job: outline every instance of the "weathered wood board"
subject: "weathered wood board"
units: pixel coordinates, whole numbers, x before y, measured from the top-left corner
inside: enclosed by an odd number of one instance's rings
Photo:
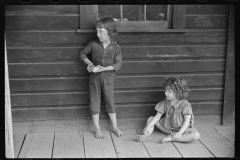
[[[122,137],[118,137],[114,134],[116,133],[111,132],[111,134],[118,158],[150,158],[149,154],[148,153],[143,144],[144,143],[138,142],[137,143],[136,137],[137,133],[135,129],[130,129],[126,130],[123,130],[124,134]]]
[[[28,133],[30,134],[26,134],[24,142],[20,152],[18,158],[25,158],[25,156],[28,150],[30,144],[32,140],[33,134],[34,133]]]
[[[117,158],[116,152],[114,148],[114,146],[112,142],[111,136],[108,130],[102,130],[103,136],[104,134],[104,139],[99,139],[95,138],[94,133],[93,131],[83,131],[84,142],[85,148],[85,154],[86,158]]]
[[[161,139],[163,139],[167,135],[157,129],[155,129],[151,136],[152,138],[152,140],[148,142],[143,142],[143,143],[149,154],[151,158],[169,158],[171,157],[178,158],[182,157],[181,153],[179,152],[171,142],[167,143],[160,143]],[[142,129],[138,129],[137,131],[141,136],[142,132]]]
[[[30,133],[30,132],[32,128],[32,121],[23,122],[19,122],[13,121],[13,134],[25,134]]]
[[[213,126],[216,130],[228,140],[234,145],[235,145],[235,126],[222,126],[218,125],[220,126]]]
[[[215,31],[209,30],[206,31],[202,30],[189,30],[188,33],[182,33],[181,35],[173,33],[160,33],[162,32],[148,33],[119,33],[117,37],[115,38],[118,44],[151,44],[174,43],[188,43],[190,42],[195,43],[200,42],[198,43],[210,42],[208,43],[215,42],[226,42],[226,37],[225,39],[226,32],[222,30],[213,30]],[[52,31],[40,29],[38,30],[30,30],[27,32],[23,31],[7,32],[7,38],[6,40],[7,44],[49,44],[53,43],[58,44],[84,44],[88,43],[92,40],[97,38],[96,32],[92,32],[87,34],[83,33],[76,33],[76,30],[72,29],[68,30],[58,29]]]
[[[204,5],[206,4],[200,5],[195,4],[193,5],[187,5],[186,12],[188,14],[201,15],[205,14],[209,15],[213,14],[214,15],[220,14],[219,15],[227,14],[229,10],[228,7],[229,6],[216,4],[212,5]]]
[[[197,141],[189,142],[190,143],[185,143],[173,142],[174,146],[175,146],[184,158],[204,158],[202,157],[212,158],[214,157],[208,149],[198,140]]]
[[[54,132],[65,131],[69,132],[70,131],[87,130],[91,130],[93,129],[93,125],[92,120],[89,116],[84,119],[82,119],[78,117],[77,119],[57,120],[46,120],[48,121],[37,120],[32,122],[33,124],[32,126],[22,131],[21,122],[16,122],[12,123],[14,124],[15,131],[21,131],[20,133],[41,132]],[[135,117],[131,116],[132,117],[117,117],[118,121],[118,124],[119,128],[124,129],[140,128],[144,128],[145,125],[148,117],[146,116]],[[195,125],[206,125],[204,124],[213,125],[221,125],[221,115],[219,114],[214,114],[214,116],[195,115]],[[100,122],[101,129],[111,129],[111,122],[107,119],[101,118],[102,112],[100,115]],[[19,123],[16,126],[15,123]]]
[[[54,136],[54,133],[33,133],[32,136],[32,138],[26,153],[24,157],[25,158],[51,158],[52,156],[52,152]]]
[[[18,94],[14,94],[10,97],[13,101],[12,106],[38,106],[61,105],[67,105],[88,104],[89,102],[89,93],[87,92],[79,92],[75,91],[73,92],[60,92],[56,93],[52,92],[48,93],[32,93]],[[160,90],[139,90],[119,91],[115,91],[115,103],[143,103],[141,102],[156,103],[156,104],[160,101],[165,99],[164,90],[162,89],[158,89]],[[190,90],[192,91],[188,98],[188,100],[217,100],[222,98],[223,90],[223,88],[220,88],[216,87],[218,88],[214,88],[208,89],[209,88],[194,89]]]
[[[234,145],[232,144],[227,140],[211,126],[196,126],[196,128],[199,132],[201,136],[200,135],[200,140],[203,144],[203,145],[207,147],[215,157],[234,157],[235,153],[234,149]]]
[[[186,23],[187,21],[186,26],[189,28],[215,28],[217,27],[222,28],[226,28],[227,26],[227,16],[225,15],[219,15],[215,16],[217,15],[204,16],[194,15],[189,15],[191,16],[186,16]]]
[[[14,146],[14,158],[18,158],[18,156],[22,147],[25,137],[25,134],[15,134],[13,138]]]
[[[220,72],[224,71],[225,63],[221,58],[216,60],[177,60],[179,61],[172,60],[166,61],[168,60],[162,61],[131,61],[133,62],[127,61],[123,62],[122,68],[117,73],[131,74],[129,73],[140,74],[154,74],[161,73],[161,74],[169,72],[172,73],[177,73],[192,72],[196,73],[205,71],[206,72]],[[83,75],[87,75],[86,65],[82,63],[78,62],[50,62],[48,63],[13,63],[9,64],[9,76],[46,76],[50,76],[54,75],[57,76],[61,75],[64,76],[69,75],[76,76]]]
[[[237,10],[235,6],[232,3],[229,7],[230,11],[228,19],[229,19],[228,26],[227,50],[226,63],[225,80],[224,89],[225,87],[224,95],[223,114],[223,120],[222,124],[225,125],[234,125],[235,123],[235,99],[235,73],[235,44],[238,44],[236,43],[235,42],[235,20],[236,22],[235,11],[233,10]]]
[[[82,131],[75,131],[71,132],[55,132],[54,145],[52,158],[85,158],[84,150],[83,141]]]
[[[79,118],[80,119],[68,120],[59,120],[39,121],[33,121],[33,127],[31,128],[31,132],[48,132],[71,131],[86,130],[90,131],[94,129],[93,126],[92,118],[81,119]],[[145,124],[147,118],[145,117],[135,118],[137,117],[126,117],[122,118],[118,118],[118,124],[119,128],[124,129],[131,129],[132,127],[136,128],[140,128],[144,126],[142,125]],[[110,118],[106,119],[100,119],[99,124],[100,122],[101,129],[111,129],[111,123],[109,119]]]
[[[219,158],[228,157],[230,158],[234,156],[234,145],[232,144],[215,129],[218,128],[223,134],[225,130],[229,131],[229,126],[218,126],[215,128],[212,126],[196,126],[200,133],[201,134],[200,141],[196,141],[188,143],[169,142],[161,144],[160,142],[166,135],[156,129],[155,130],[152,135],[152,141],[146,142],[136,142],[136,134],[142,134],[143,125],[140,129],[123,129],[124,135],[123,137],[118,137],[110,130],[102,130],[105,139],[95,139],[93,131],[81,131],[59,132],[55,132],[55,138],[53,138],[54,133],[46,133],[46,132],[26,134],[25,140],[23,139],[24,134],[15,135],[14,138],[15,148],[19,148],[20,152],[18,158],[28,158],[32,157],[37,158],[44,158],[48,157],[53,158],[80,158],[78,157],[87,158],[183,158],[212,158],[214,157]],[[22,147],[18,147],[22,144],[23,141]]]
[[[135,60],[133,61],[140,60],[154,60],[159,59],[157,60],[165,59],[163,60],[176,59],[195,59],[195,60],[199,59],[222,58],[226,58],[225,51],[226,53],[226,46],[224,43],[216,44],[203,44],[205,45],[197,44],[172,44],[144,45],[121,45],[122,60],[124,61]],[[7,49],[8,55],[7,54],[9,63],[34,62],[56,62],[79,61],[79,54],[81,50],[85,47],[85,45],[73,44],[75,45],[69,44],[51,44],[43,46],[39,45],[34,46],[30,45],[18,46],[9,45]]]
[[[55,78],[30,78],[32,79],[24,78],[14,78],[10,79],[10,84],[11,84],[10,88],[11,92],[28,91],[45,91],[45,92],[49,91],[76,90],[88,90],[89,77],[57,77]],[[141,76],[116,76],[114,84],[114,89],[123,89],[142,88],[159,87],[163,87],[160,82],[164,82],[169,75],[143,75]],[[188,86],[193,87],[198,87],[208,85],[215,86],[219,86],[224,84],[223,79],[224,81],[224,74],[218,73],[220,74],[201,74],[185,75],[175,74],[171,76],[180,76],[188,82]]]
[[[39,29],[52,27],[56,27],[56,28],[60,26],[67,28],[77,28],[79,25],[80,24],[75,22],[79,22],[79,14],[55,14],[54,19],[51,15],[51,13],[44,13],[42,14],[36,15],[36,14],[21,15],[17,14],[6,14],[7,19],[8,19],[6,24],[8,27],[9,28],[15,29],[16,27],[14,26],[18,26],[19,29],[30,28],[35,28],[35,29],[39,28]],[[23,18],[25,23],[22,23],[23,19],[22,21]],[[22,25],[17,25],[20,24]]]
[[[50,12],[57,13],[79,13],[79,6],[77,5],[30,5],[32,4],[28,5],[29,4],[25,5],[6,5],[6,12],[19,12],[26,13],[43,12],[47,12],[52,13]]]
[[[14,118],[12,119],[15,121],[19,121],[26,120],[24,121],[33,120],[41,120],[62,119],[67,119],[74,118],[78,119],[80,117],[91,118],[91,115],[89,113],[89,107],[86,105],[80,106],[82,105],[78,105],[76,106],[56,106],[52,107],[48,106],[40,107],[42,108],[31,107],[31,111],[30,109],[26,110],[14,110],[13,108],[12,114]],[[126,117],[124,118],[135,116],[151,116],[156,114],[156,112],[154,108],[157,103],[153,104],[124,104],[116,105],[117,117]],[[219,114],[221,113],[221,109],[222,103],[217,102],[215,103],[209,102],[211,103],[192,103],[192,106],[194,115],[209,114]],[[100,118],[108,118],[108,114],[105,111],[105,105],[101,106],[101,111]]]

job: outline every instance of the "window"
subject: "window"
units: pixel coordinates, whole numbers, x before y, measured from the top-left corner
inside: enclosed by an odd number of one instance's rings
[[[107,16],[112,17],[116,21],[117,25],[120,29],[142,29],[146,28],[151,29],[170,28],[171,26],[172,14],[172,6],[170,5],[99,5],[98,8],[98,14],[97,18],[100,19]]]
[[[113,17],[116,22],[118,27],[118,31],[158,31],[167,31],[171,30],[172,32],[176,31],[176,32],[181,30],[185,28],[185,18],[186,20],[185,14],[186,10],[184,5],[98,5],[80,5],[80,30],[94,29],[94,25],[97,20],[107,16]]]

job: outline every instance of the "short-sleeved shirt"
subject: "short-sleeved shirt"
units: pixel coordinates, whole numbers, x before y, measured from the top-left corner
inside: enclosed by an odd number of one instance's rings
[[[165,99],[157,104],[155,108],[155,110],[163,115],[163,118],[160,119],[160,125],[167,129],[178,131],[181,127],[182,126],[185,119],[184,118],[185,115],[191,115],[190,123],[189,127],[193,127],[194,119],[191,104],[185,99],[179,99],[177,103],[173,106],[171,106],[171,104],[169,100]]]
[[[79,55],[80,60],[83,60],[88,57],[87,56],[88,54],[92,54],[91,56],[91,60],[92,62],[95,66],[100,65],[104,67],[111,66],[113,66],[114,70],[114,71],[118,71],[121,67],[122,63],[121,50],[120,46],[117,44],[115,40],[111,40],[111,43],[104,49],[102,42],[98,39],[92,41],[82,50],[81,51]]]

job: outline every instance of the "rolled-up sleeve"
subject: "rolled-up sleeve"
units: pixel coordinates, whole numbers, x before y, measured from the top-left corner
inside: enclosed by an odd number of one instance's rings
[[[118,45],[116,46],[116,50],[115,54],[116,52],[115,57],[115,63],[112,65],[115,71],[117,71],[121,68],[122,64],[121,48],[119,45]]]
[[[92,42],[91,42],[88,44],[87,45],[85,48],[80,51],[79,55],[80,61],[82,61],[86,58],[88,58],[87,55],[88,54],[92,53]]]

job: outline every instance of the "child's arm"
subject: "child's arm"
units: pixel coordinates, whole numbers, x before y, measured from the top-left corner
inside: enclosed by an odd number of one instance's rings
[[[87,58],[83,59],[83,61],[88,65],[92,64],[92,62]]]
[[[94,67],[93,63],[88,59],[87,54],[89,54],[93,52],[93,42],[90,42],[85,48],[80,51],[79,55],[80,61],[82,61],[89,66],[87,68],[88,72],[92,72],[92,70]]]
[[[184,117],[185,121],[184,121],[182,126],[178,132],[173,136],[173,140],[177,141],[178,139],[185,131],[189,126],[191,117],[191,115],[185,115]]]
[[[101,67],[103,66],[98,65],[99,69],[96,71],[95,72],[95,73],[99,72],[108,71],[114,70],[113,66]]]
[[[146,126],[143,131],[143,134],[146,134],[150,128],[156,124],[161,118],[162,114],[158,112],[157,113],[153,118]]]
[[[87,68],[88,72],[92,72],[92,70],[94,67],[93,63],[87,58],[83,59],[84,62],[85,63],[89,66]]]

